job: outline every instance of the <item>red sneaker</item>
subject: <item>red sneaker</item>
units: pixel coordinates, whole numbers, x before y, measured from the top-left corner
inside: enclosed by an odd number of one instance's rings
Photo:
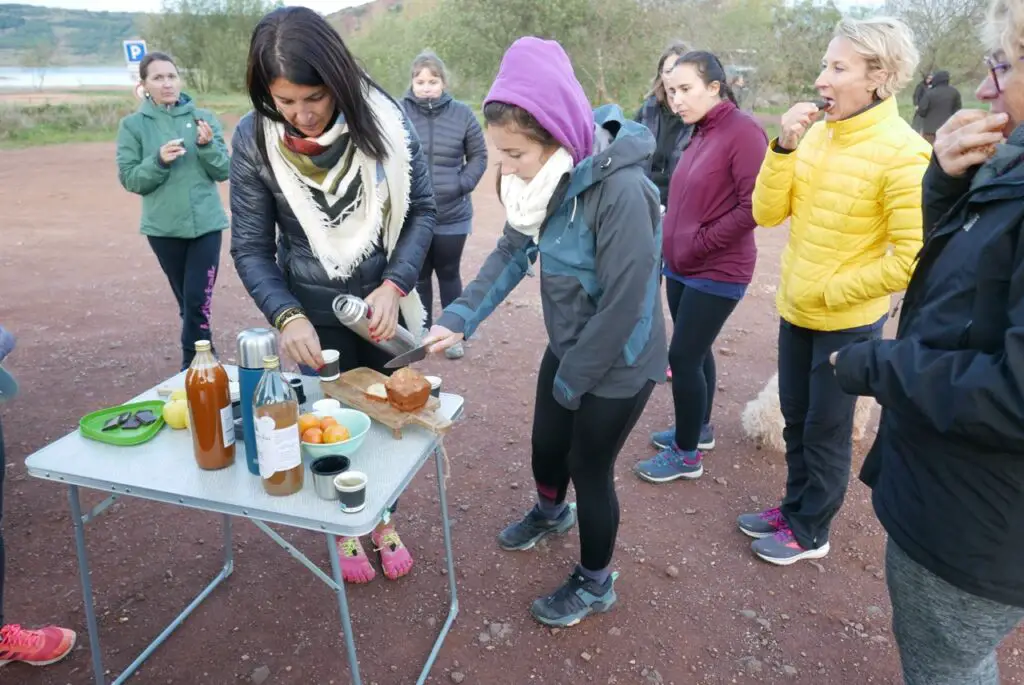
[[[36,630],[27,630],[18,625],[0,626],[0,667],[13,662],[20,662],[35,666],[45,666],[59,661],[68,655],[73,648],[77,637],[75,631],[55,626],[49,626]]]

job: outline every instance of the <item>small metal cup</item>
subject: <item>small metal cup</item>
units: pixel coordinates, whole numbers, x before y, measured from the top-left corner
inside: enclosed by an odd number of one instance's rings
[[[435,398],[439,398],[442,386],[442,378],[435,376],[425,376],[425,379],[430,383],[431,389],[431,395],[435,397]]]
[[[366,495],[367,477],[365,473],[353,471],[336,475],[333,482],[334,486],[338,492],[342,511],[346,513],[356,513],[363,510],[366,505]]]
[[[310,464],[315,494],[323,500],[339,500],[339,493],[334,483],[334,478],[351,467],[349,458],[342,455],[328,455],[316,459]]]

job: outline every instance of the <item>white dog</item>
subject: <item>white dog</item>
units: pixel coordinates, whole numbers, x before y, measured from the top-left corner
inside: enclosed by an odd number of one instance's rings
[[[785,453],[785,443],[783,437],[784,421],[780,406],[778,383],[778,373],[772,376],[756,398],[747,403],[741,417],[741,421],[744,433],[760,447]],[[871,397],[858,397],[854,417],[853,440],[860,442],[866,436],[877,402]]]

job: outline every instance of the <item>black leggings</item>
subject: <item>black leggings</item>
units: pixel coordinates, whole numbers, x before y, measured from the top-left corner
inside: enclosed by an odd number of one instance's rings
[[[460,270],[461,259],[468,235],[434,235],[423,264],[416,287],[427,313],[426,328],[431,327],[433,319],[433,273],[437,275],[440,302],[442,309],[461,296],[463,289]]]
[[[612,559],[619,520],[619,508],[614,485],[614,464],[619,453],[642,412],[653,390],[654,382],[650,380],[635,397],[620,399],[601,398],[590,394],[583,395],[579,409],[574,411],[563,408],[553,397],[553,382],[560,362],[548,348],[543,358],[538,375],[532,434],[532,468],[538,491],[543,496],[559,503],[564,502],[570,481],[576,488],[582,567],[594,571],[606,568]]]
[[[189,239],[158,237],[147,238],[171,287],[177,302],[182,323],[181,343],[182,351],[182,371],[189,366],[195,354],[195,342],[200,339],[213,341],[210,320],[213,293],[219,268],[222,236],[220,229],[196,238]]]
[[[667,297],[674,328],[669,349],[669,360],[672,373],[672,389],[676,428],[676,444],[680,450],[696,451],[702,427],[710,422],[716,383],[716,367],[712,346],[738,301],[705,293],[666,277]]]

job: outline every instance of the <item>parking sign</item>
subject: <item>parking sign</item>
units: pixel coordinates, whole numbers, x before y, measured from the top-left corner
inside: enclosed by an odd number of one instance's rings
[[[136,40],[127,40],[123,41],[123,50],[129,72],[136,80],[139,75],[139,66],[146,53],[146,44],[144,40],[138,39]]]

